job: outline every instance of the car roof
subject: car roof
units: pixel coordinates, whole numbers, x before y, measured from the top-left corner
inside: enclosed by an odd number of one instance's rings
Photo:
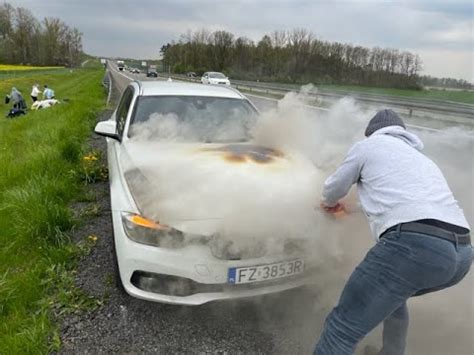
[[[197,83],[158,81],[142,81],[138,83],[140,90],[140,96],[147,96],[173,95],[180,96],[205,96],[229,98],[244,99],[245,97],[235,89],[223,86],[197,84]]]

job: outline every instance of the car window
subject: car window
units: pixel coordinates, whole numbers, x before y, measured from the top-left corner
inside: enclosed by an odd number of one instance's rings
[[[117,109],[116,115],[117,133],[120,137],[122,137],[124,128],[125,126],[127,116],[133,96],[133,88],[131,87],[127,87],[127,88],[123,94]]]
[[[212,73],[210,75],[209,74],[210,78],[225,79],[226,78],[224,74],[220,73]]]
[[[137,99],[128,136],[146,140],[167,140],[193,142],[235,142],[248,140],[250,136],[250,131],[256,122],[257,112],[247,100],[241,99],[194,96],[144,96]]]

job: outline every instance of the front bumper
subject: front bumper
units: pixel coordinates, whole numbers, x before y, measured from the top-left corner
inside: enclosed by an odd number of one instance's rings
[[[242,267],[259,265],[294,259],[296,256],[275,256],[241,260],[223,260],[215,258],[207,245],[192,244],[178,249],[159,248],[136,243],[132,241],[125,235],[119,214],[114,214],[114,227],[117,256],[122,283],[126,292],[132,296],[142,299],[165,303],[189,305],[197,305],[216,300],[225,300],[269,294],[300,287],[311,283],[312,278],[311,267],[306,259],[305,273],[285,278],[246,284],[231,284],[227,282],[228,269],[232,267]]]

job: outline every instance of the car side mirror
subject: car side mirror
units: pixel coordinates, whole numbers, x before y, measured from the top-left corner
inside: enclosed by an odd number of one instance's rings
[[[116,132],[116,123],[115,121],[107,120],[108,121],[104,121],[98,122],[95,128],[95,133],[101,136],[107,137],[120,141],[119,135]]]

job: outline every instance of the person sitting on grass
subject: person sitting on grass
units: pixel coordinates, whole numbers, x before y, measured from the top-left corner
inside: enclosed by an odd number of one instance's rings
[[[43,100],[35,101],[31,107],[32,110],[37,110],[41,109],[48,108],[57,104],[60,103],[58,100],[54,99],[47,99]]]

